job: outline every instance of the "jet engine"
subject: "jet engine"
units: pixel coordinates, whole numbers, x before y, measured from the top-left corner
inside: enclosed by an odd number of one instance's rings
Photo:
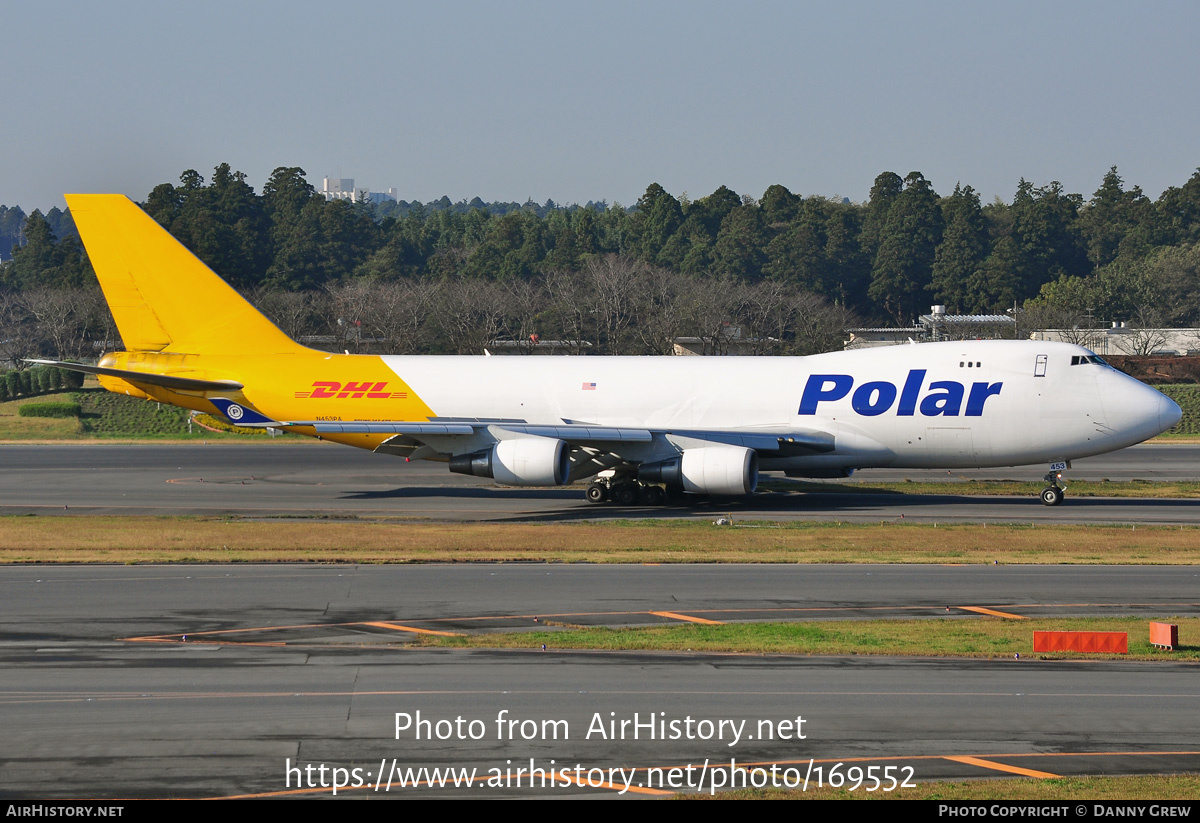
[[[503,440],[486,450],[469,454],[450,457],[449,466],[451,472],[493,478],[501,484],[519,486],[543,486],[564,484],[569,476],[570,460],[566,443],[562,440],[542,437],[531,436],[515,439]]]
[[[639,467],[638,476],[640,480],[653,483],[659,482],[694,493],[738,495],[750,494],[756,489],[758,478],[758,459],[755,450],[737,446],[716,445],[704,447],[685,449],[678,457],[651,464],[644,464]]]

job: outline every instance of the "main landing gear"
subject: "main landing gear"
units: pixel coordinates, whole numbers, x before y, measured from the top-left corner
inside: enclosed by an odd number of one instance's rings
[[[1065,495],[1065,487],[1060,484],[1063,469],[1069,468],[1069,464],[1063,463],[1056,463],[1051,465],[1051,471],[1045,475],[1044,480],[1048,485],[1040,492],[1040,499],[1045,506],[1057,506],[1063,502]]]
[[[668,500],[668,491],[662,486],[644,483],[634,480],[611,480],[607,478],[597,478],[588,485],[585,492],[586,501],[595,504],[610,502],[622,506],[646,505],[651,506],[664,505]]]

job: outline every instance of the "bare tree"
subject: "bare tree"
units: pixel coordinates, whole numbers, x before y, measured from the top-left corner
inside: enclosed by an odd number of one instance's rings
[[[431,298],[433,324],[440,332],[445,347],[457,354],[482,354],[489,343],[496,338],[504,327],[504,289],[493,282],[475,278],[457,277],[441,280]]]
[[[692,325],[701,341],[701,352],[706,355],[728,355],[731,342],[740,336],[740,328],[737,324],[738,316],[742,306],[744,284],[735,278],[727,276],[703,278],[697,282],[690,303]]]
[[[738,315],[742,331],[740,353],[752,355],[764,355],[777,353],[782,350],[785,337],[789,336],[793,325],[795,308],[790,287],[780,280],[766,280],[747,285],[740,287]]]
[[[28,290],[24,294],[25,306],[36,322],[38,336],[41,340],[40,347],[43,353],[57,358],[79,358],[90,345],[88,330],[88,305],[87,296],[83,288],[62,287],[58,288],[42,287]]]
[[[590,309],[594,314],[602,353],[612,355],[631,354],[633,340],[626,338],[635,320],[634,294],[638,291],[638,282],[646,268],[645,264],[631,257],[623,255],[606,255],[602,257],[591,257],[583,267],[581,274],[588,284],[592,300]]]
[[[647,266],[638,284],[638,292],[634,298],[637,315],[635,330],[642,352],[657,355],[671,355],[675,353],[674,339],[692,330],[692,313],[690,309],[690,299],[696,290],[696,279],[663,267]]]
[[[123,347],[119,332],[110,308],[100,287],[96,284],[83,287],[78,304],[78,310],[83,321],[85,333],[85,341],[90,341],[90,354],[85,351],[82,356],[88,357],[106,351],[118,350]]]
[[[426,350],[427,321],[429,317],[434,289],[424,282],[417,280],[402,280],[392,282],[372,284],[372,297],[363,316],[363,329],[369,333],[374,348],[382,353],[405,354],[415,354]]]
[[[525,354],[533,353],[539,341],[543,339],[541,320],[548,302],[545,290],[540,279],[513,278],[504,282],[503,287],[505,294],[505,327],[519,350]]]
[[[35,321],[22,295],[18,293],[0,291],[0,351],[7,366],[11,368],[22,368],[24,359],[35,356],[38,352],[38,335]]]
[[[1047,305],[1027,304],[1024,314],[1024,326],[1034,333],[1041,331],[1056,331],[1062,341],[1094,349],[1100,340],[1103,332],[1093,327],[1093,322],[1090,316],[1072,308],[1063,308]]]
[[[1162,315],[1158,310],[1144,306],[1139,306],[1134,317],[1129,321],[1128,326],[1120,335],[1120,347],[1126,354],[1147,356],[1157,353],[1165,348],[1171,337],[1162,328]]]
[[[812,292],[798,291],[791,295],[792,309],[791,342],[789,353],[803,355],[832,351],[842,348],[847,329],[860,324],[860,319],[844,305],[839,303],[831,304]]]
[[[554,329],[551,333],[559,339],[571,344],[571,353],[579,354],[594,340],[594,317],[589,308],[593,301],[589,287],[578,272],[565,269],[555,269],[546,273],[543,283],[547,302],[545,314],[548,329]]]
[[[265,287],[256,290],[248,296],[251,302],[282,331],[294,340],[323,333],[322,324],[317,315],[314,305],[314,295],[310,292],[291,292]]]

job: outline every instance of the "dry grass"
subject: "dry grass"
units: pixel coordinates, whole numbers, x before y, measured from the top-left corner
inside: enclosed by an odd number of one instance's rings
[[[1200,564],[1200,529],[1189,527],[1037,526],[798,523],[715,527],[708,521],[649,521],[558,524],[474,523],[453,524],[395,521],[230,520],[177,517],[63,517],[0,517],[0,562],[82,562],[127,563],[252,561],[370,563],[413,562],[514,561],[629,563],[955,563]]]
[[[18,417],[18,408],[26,403],[58,399],[60,395],[50,395],[45,397],[25,398],[0,403],[0,439],[17,442],[74,440],[83,437],[83,428],[78,418],[70,418],[66,419]]]
[[[832,494],[905,494],[970,496],[1008,496],[1036,498],[1043,485],[1029,480],[984,480],[947,478],[939,481],[911,481],[881,482],[848,480],[823,482],[817,481],[790,481],[769,479],[762,484],[763,489]],[[1200,499],[1200,481],[1151,481],[1135,479],[1127,481],[1068,481],[1068,497]]]

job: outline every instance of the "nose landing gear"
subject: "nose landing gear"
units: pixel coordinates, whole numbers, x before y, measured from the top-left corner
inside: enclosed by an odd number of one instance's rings
[[[1043,477],[1047,485],[1040,493],[1041,502],[1047,506],[1057,506],[1063,502],[1065,495],[1065,486],[1061,485],[1062,471],[1070,467],[1069,463],[1063,462],[1051,463],[1051,470]]]

